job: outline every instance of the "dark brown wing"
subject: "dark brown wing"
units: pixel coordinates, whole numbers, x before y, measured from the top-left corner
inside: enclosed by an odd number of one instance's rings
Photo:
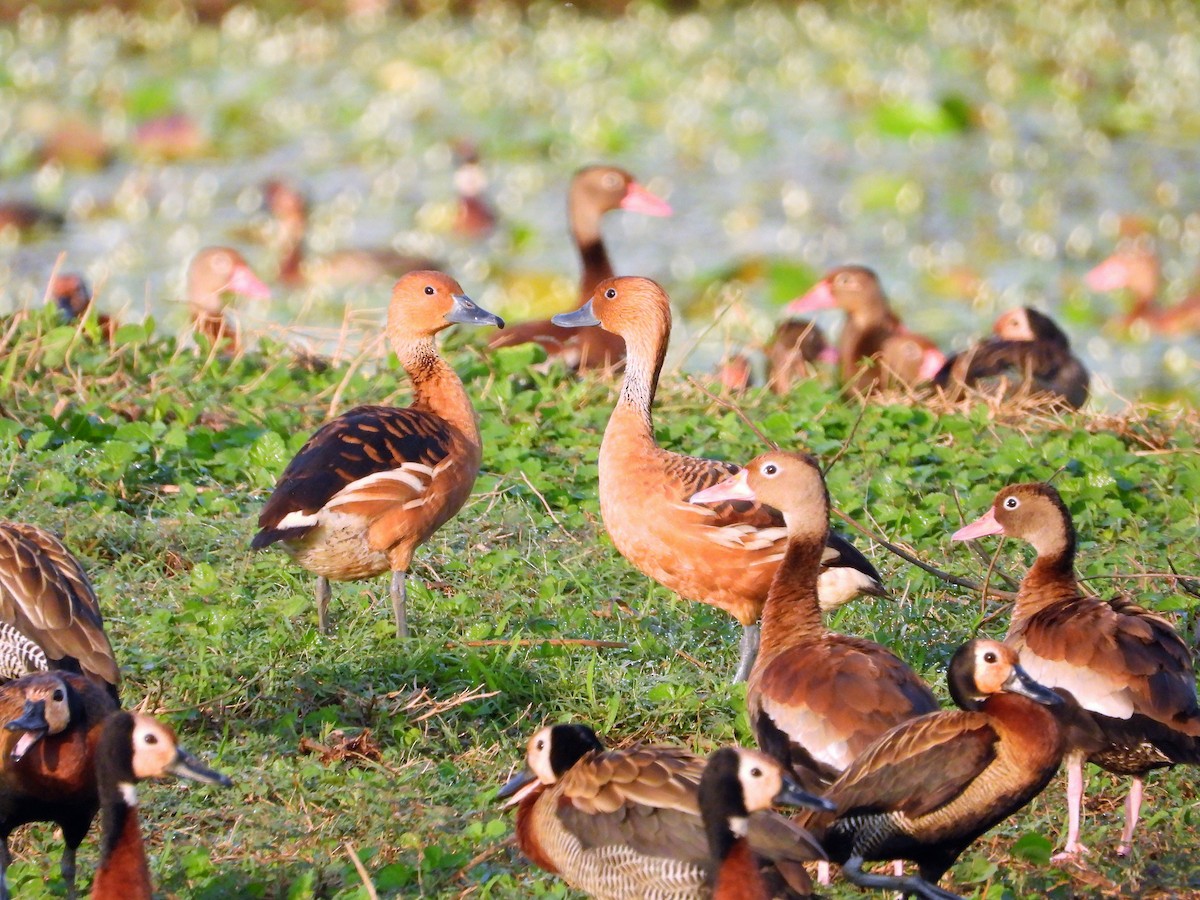
[[[76,559],[56,537],[35,526],[17,523],[0,523],[0,618],[43,649],[52,667],[79,670],[115,688],[121,681],[110,642],[105,634],[97,598],[89,580]]]
[[[680,747],[636,746],[628,749],[604,751],[583,758],[563,777],[558,816],[585,848],[621,844],[647,854],[706,864],[709,852],[697,800],[698,785],[705,761]]]
[[[800,819],[800,824],[817,820],[848,819],[858,814],[894,811],[913,817],[926,815],[949,802],[967,788],[995,758],[998,736],[983,714],[956,710],[934,713],[903,723],[881,737],[857,758],[824,795],[837,806],[836,814],[812,813]]]
[[[456,435],[451,426],[438,416],[423,410],[375,406],[362,406],[351,410],[321,427],[309,440],[285,469],[258,519],[260,531],[252,540],[252,548],[259,549],[285,537],[301,535],[313,526],[277,527],[289,513],[314,514],[347,485],[372,475],[397,469],[406,464],[434,467],[450,453]]]

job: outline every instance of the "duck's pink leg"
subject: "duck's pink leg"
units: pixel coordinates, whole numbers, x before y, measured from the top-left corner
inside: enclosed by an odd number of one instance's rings
[[[1125,823],[1120,844],[1117,850],[1118,856],[1127,856],[1131,852],[1134,831],[1138,822],[1143,795],[1144,782],[1141,777],[1134,777],[1125,801]]]
[[[1087,852],[1087,848],[1079,842],[1081,808],[1084,791],[1083,778],[1083,754],[1077,751],[1069,754],[1066,761],[1068,780],[1067,798],[1068,802],[1068,833],[1066,843],[1062,851],[1052,857],[1054,861],[1069,860]]]

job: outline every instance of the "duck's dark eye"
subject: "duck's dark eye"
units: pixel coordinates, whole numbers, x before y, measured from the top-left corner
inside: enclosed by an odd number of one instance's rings
[[[544,740],[539,739],[536,743],[535,748],[539,751],[543,750],[545,745]]]
[[[990,651],[985,653],[983,658],[986,663],[996,663],[998,658],[996,653]]]
[[[1016,509],[1019,505],[1019,500],[1015,497],[1008,497],[1004,502],[1004,507],[1009,510]]]
[[[768,464],[763,467],[763,474],[770,476],[772,476],[777,473],[778,469],[775,464]]]
[[[605,297],[610,300],[614,299],[617,295],[615,288],[610,288],[605,291]]]
[[[750,770],[750,774],[753,778],[757,778],[762,777],[763,773],[761,769],[757,767],[755,767]]]
[[[60,689],[56,689],[52,695],[52,699],[56,702],[62,702],[64,699],[64,692]]]
[[[158,739],[157,736],[151,733],[146,735],[144,739],[145,743],[149,745],[154,745],[158,743]]]
[[[426,286],[424,290],[425,294],[431,296],[435,293],[435,289],[431,286]]]

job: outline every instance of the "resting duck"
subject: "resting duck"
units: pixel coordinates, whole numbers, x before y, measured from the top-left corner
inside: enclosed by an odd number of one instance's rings
[[[1019,652],[1022,665],[1038,682],[1068,693],[1091,716],[1092,733],[1068,747],[1068,837],[1061,858],[1087,851],[1078,838],[1085,758],[1111,772],[1134,776],[1126,802],[1126,819],[1118,854],[1129,853],[1140,810],[1144,779],[1150,770],[1179,763],[1200,764],[1200,714],[1190,650],[1166,619],[1124,599],[1106,601],[1082,595],[1075,580],[1076,535],[1071,516],[1057,491],[1047,483],[1017,484],[1001,490],[985,515],[954,533],[952,540],[967,540],[998,533],[1030,542],[1038,557],[1021,583],[1006,641]]]
[[[117,700],[120,675],[108,637],[105,633],[98,600],[90,581],[77,560],[55,536],[35,525],[0,521],[0,679],[18,678],[29,673],[51,669],[81,672]]]
[[[287,287],[299,287],[309,283],[343,285],[395,279],[410,271],[437,269],[440,264],[427,258],[401,253],[389,247],[345,249],[313,259],[306,258],[305,243],[308,226],[308,202],[302,193],[286,180],[272,179],[264,184],[264,199],[268,209],[275,218],[280,230],[280,256],[278,278]]]
[[[48,821],[61,826],[64,844],[60,870],[70,898],[75,895],[76,853],[100,807],[92,758],[103,720],[118,710],[118,703],[105,688],[83,675],[66,672],[37,673],[0,685],[0,722],[5,723],[0,735],[0,900],[8,900],[5,871],[9,859],[8,838],[15,829],[26,823]]]
[[[1128,291],[1134,303],[1121,320],[1121,327],[1127,329],[1143,322],[1149,329],[1166,334],[1179,334],[1200,332],[1200,292],[1193,293],[1189,297],[1170,307],[1163,307],[1158,304],[1161,276],[1159,259],[1150,240],[1144,236],[1126,241],[1110,256],[1086,274],[1085,283],[1092,290],[1099,292],[1122,290]]]
[[[64,320],[68,322],[76,322],[82,320],[91,306],[93,298],[89,287],[83,277],[77,273],[58,273],[51,279],[48,296],[56,306]],[[107,315],[99,314],[95,318],[96,324],[106,339],[111,342],[118,326],[117,322]]]
[[[837,351],[830,346],[822,330],[814,323],[806,319],[793,317],[780,322],[765,348],[767,363],[767,385],[774,394],[787,394],[795,382],[811,376],[814,362],[837,362]]]
[[[136,783],[142,780],[169,776],[228,787],[233,783],[228,777],[207,767],[177,744],[176,735],[169,727],[151,717],[119,711],[105,720],[95,751],[95,768],[101,804],[102,823],[101,854],[92,889],[92,900],[152,900],[153,889],[138,817]]]
[[[769,878],[788,885],[786,896],[806,896],[810,885],[800,863],[823,856],[808,834],[766,808],[774,800],[828,809],[828,803],[801,791],[767,759],[749,751],[736,751],[735,778],[745,765],[747,780],[766,787],[752,788],[753,806],[740,814],[723,767],[729,756],[722,754],[701,797],[706,761],[679,747],[637,745],[621,750],[606,750],[592,729],[575,723],[543,727],[528,741],[527,766],[495,795],[517,809],[517,844],[534,865],[561,877],[567,884],[601,900],[640,900],[647,897],[693,900],[712,897],[713,879],[725,867],[744,872],[754,855],[778,863],[779,867],[767,866]],[[734,827],[745,830],[730,844],[728,822],[733,807]]]
[[[993,324],[994,337],[947,359],[933,379],[934,384],[956,395],[959,386],[974,387],[981,379],[1010,374],[1021,379],[1027,389],[1051,395],[1054,405],[1064,404],[1076,410],[1087,401],[1090,377],[1087,370],[1072,353],[1068,337],[1050,317],[1030,307],[1022,307],[1006,311]]]
[[[225,296],[232,294],[257,300],[264,300],[270,298],[270,290],[256,275],[239,252],[229,247],[214,246],[200,249],[189,263],[186,278],[186,294],[195,330],[206,337],[214,347],[223,342],[233,352],[240,350],[240,335],[236,322],[227,316],[228,304]]]
[[[758,622],[774,573],[786,547],[787,531],[782,515],[767,506],[737,502],[702,507],[687,503],[692,495],[739,471],[735,464],[674,453],[656,445],[652,421],[652,405],[670,334],[671,316],[668,296],[656,282],[636,276],[603,280],[580,310],[554,317],[555,323],[567,327],[599,325],[625,339],[627,359],[620,397],[606,428],[599,455],[599,484],[602,518],[617,549],[640,571],[687,599],[719,607],[734,616],[744,628],[736,680],[746,679],[758,645]],[[832,608],[861,593],[884,593],[877,571],[847,540],[832,532],[822,559],[819,589],[823,606]]]
[[[258,551],[276,542],[304,568],[318,575],[316,597],[319,628],[328,631],[329,580],[359,580],[392,570],[391,595],[398,637],[407,637],[406,576],[414,551],[462,507],[480,470],[482,447],[473,407],[458,375],[438,353],[435,335],[452,324],[504,326],[503,320],[473,303],[454,279],[437,271],[410,272],[395,283],[389,308],[386,334],[413,384],[414,400],[410,407],[359,406],[327,423],[311,437],[284,471],[261,514],[251,546]]]
[[[829,498],[817,460],[807,455],[777,451],[760,455],[731,477],[693,495],[691,503],[746,502],[780,510],[789,536],[784,557],[775,572],[762,614],[760,651],[748,680],[747,709],[759,746],[800,778],[805,787],[814,791],[832,782],[876,737],[903,721],[939,709],[932,692],[908,666],[886,647],[868,640],[831,632],[823,623],[817,585],[829,533]]]
[[[469,144],[461,144],[458,150],[460,161],[454,173],[453,180],[458,196],[453,229],[459,236],[467,239],[480,240],[491,234],[497,223],[497,214],[486,196],[487,178],[481,165],[477,150]]]
[[[11,201],[0,201],[0,233],[10,229],[20,234],[39,229],[61,229],[65,223],[63,215],[30,202],[9,200]]]
[[[890,890],[933,900],[962,900],[957,895],[937,887],[937,882],[974,840],[1028,803],[1044,789],[1056,772],[1063,754],[1062,732],[1052,708],[1062,703],[1058,695],[1033,681],[1020,667],[1014,649],[994,641],[979,639],[967,643],[955,653],[947,673],[951,695],[960,709],[934,712],[902,723],[880,737],[853,761],[824,795],[838,808],[836,814],[806,813],[797,820],[820,839],[831,860],[840,863],[847,879],[861,887]],[[864,862],[906,858],[918,864],[920,876],[863,872]]]
[[[837,306],[846,313],[847,319],[840,336],[837,350],[844,389],[863,396],[892,386],[911,386],[931,379],[944,363],[945,357],[931,340],[907,330],[891,308],[877,276],[871,269],[859,266],[843,266],[830,271],[812,289],[786,307],[787,314],[800,315]]]
[[[644,188],[628,172],[611,166],[591,166],[578,171],[572,179],[568,199],[568,215],[571,233],[580,254],[582,265],[579,294],[581,302],[587,299],[601,280],[612,277],[614,273],[603,242],[600,226],[603,215],[612,210],[621,209],[653,216],[668,216],[673,212],[667,203]],[[625,358],[625,348],[620,336],[595,327],[573,328],[542,320],[519,323],[493,339],[488,346],[494,348],[534,342],[544,347],[551,356],[561,357],[571,369],[600,369],[615,366]]]

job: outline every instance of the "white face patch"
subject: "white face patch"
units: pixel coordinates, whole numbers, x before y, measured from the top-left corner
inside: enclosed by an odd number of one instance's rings
[[[551,727],[545,727],[537,732],[530,740],[527,753],[527,761],[530,768],[537,776],[541,783],[547,785],[554,784],[556,780],[550,760],[551,742]]]
[[[738,817],[730,817],[728,821],[730,831],[736,836],[744,839],[748,835],[749,821],[747,817],[736,816]]]
[[[773,804],[773,799],[781,790],[783,786],[782,774],[777,763],[759,752],[746,749],[739,749],[738,779],[741,785],[746,809],[751,812],[768,808]]]
[[[136,808],[138,801],[136,787],[134,783],[128,782],[121,782],[118,786],[121,795],[126,805],[132,808]]]

